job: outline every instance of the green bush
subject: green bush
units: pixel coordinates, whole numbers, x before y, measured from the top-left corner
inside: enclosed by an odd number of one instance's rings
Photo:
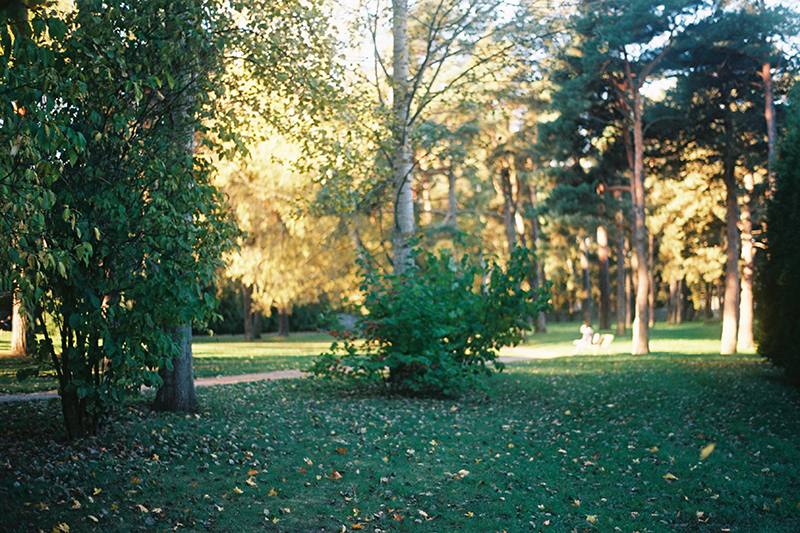
[[[458,394],[470,386],[478,384],[477,377],[503,367],[496,359],[499,348],[519,343],[529,321],[547,306],[547,297],[526,288],[526,280],[531,268],[531,253],[519,247],[513,254],[505,269],[495,262],[485,266],[465,255],[460,262],[447,253],[438,255],[414,251],[415,265],[398,276],[365,269],[361,289],[364,295],[362,314],[355,332],[335,331],[336,340],[329,351],[318,358],[311,370],[318,375],[349,378],[359,383],[378,384],[388,392],[430,396]]]

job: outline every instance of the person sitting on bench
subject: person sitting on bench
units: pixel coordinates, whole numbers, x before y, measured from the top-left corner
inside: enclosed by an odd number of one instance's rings
[[[583,323],[580,329],[582,335],[581,339],[573,341],[575,348],[573,355],[579,354],[582,348],[592,346],[593,342],[594,332],[591,326],[587,323]]]

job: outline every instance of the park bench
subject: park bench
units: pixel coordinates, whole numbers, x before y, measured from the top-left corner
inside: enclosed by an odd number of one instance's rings
[[[615,337],[613,334],[606,334],[594,333],[592,340],[591,347],[593,350],[595,355],[597,355],[601,349],[606,350],[612,343]],[[585,345],[578,347],[578,354],[584,348],[590,347]]]

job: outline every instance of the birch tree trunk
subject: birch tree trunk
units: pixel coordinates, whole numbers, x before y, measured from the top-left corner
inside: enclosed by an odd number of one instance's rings
[[[393,0],[392,5],[393,31],[393,72],[392,77],[393,99],[393,145],[392,174],[394,197],[393,261],[395,273],[402,273],[409,264],[410,240],[415,230],[412,189],[413,169],[409,130],[410,88],[407,39],[408,5],[407,0]]]

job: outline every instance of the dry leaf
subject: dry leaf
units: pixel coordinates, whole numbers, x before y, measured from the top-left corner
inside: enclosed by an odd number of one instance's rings
[[[700,458],[702,460],[706,459],[714,450],[715,448],[715,443],[711,443],[701,449]]]
[[[258,474],[259,472],[258,470],[252,469],[246,474],[249,476],[253,476]]]
[[[595,515],[587,515],[587,517],[586,519],[589,523],[594,524],[597,522],[597,516]]]
[[[243,491],[237,487],[234,487],[233,491],[238,495],[243,494]]]
[[[662,477],[666,480],[669,481],[674,481],[678,480],[678,478],[670,473],[669,473]]]
[[[344,448],[340,447],[339,447],[335,449],[336,452],[343,455],[346,454],[347,454],[348,450]]]

